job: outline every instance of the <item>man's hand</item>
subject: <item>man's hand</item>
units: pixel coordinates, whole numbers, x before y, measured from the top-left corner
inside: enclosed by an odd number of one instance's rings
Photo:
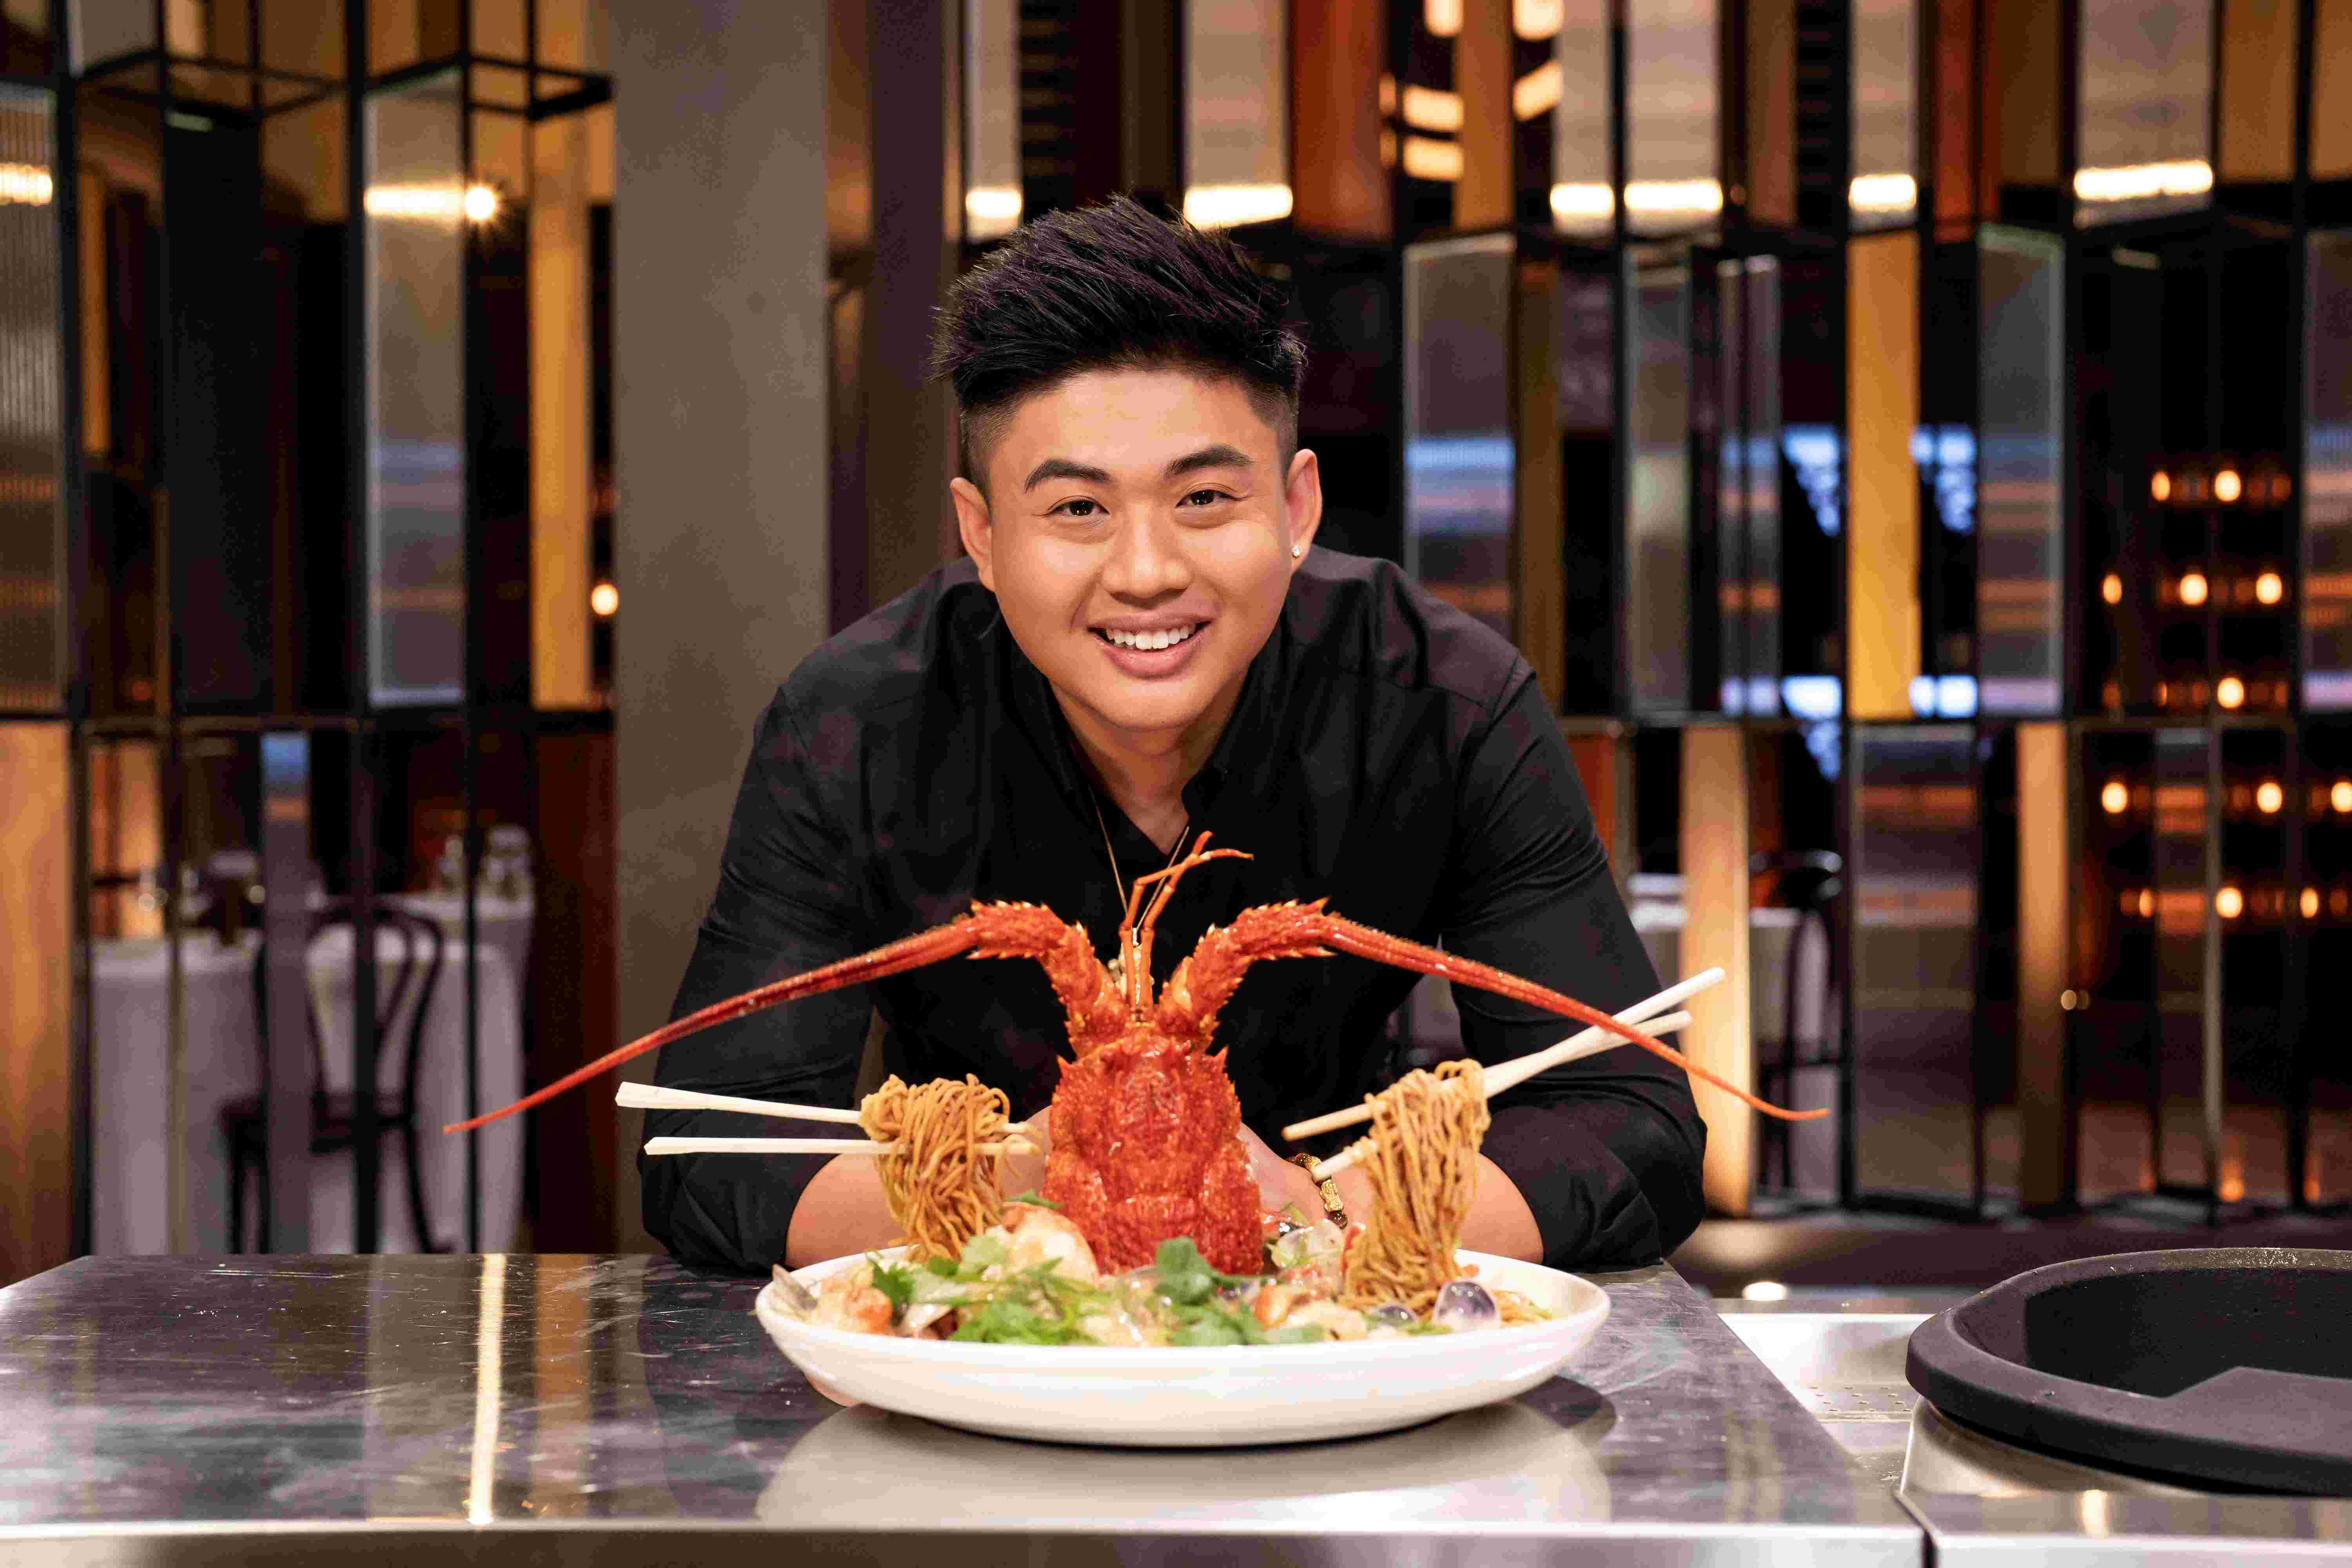
[[[1033,1115],[1020,1132],[1012,1135],[1034,1147],[1024,1151],[1017,1146],[1002,1158],[1000,1190],[1008,1198],[1034,1192],[1043,1194],[1051,1146],[1050,1123],[1050,1105]]]
[[[1259,1187],[1261,1206],[1270,1212],[1279,1212],[1286,1205],[1294,1205],[1310,1222],[1327,1217],[1318,1184],[1307,1170],[1275,1151],[1244,1124],[1239,1133]],[[1351,1219],[1360,1218],[1370,1194],[1361,1173],[1351,1168],[1337,1176],[1342,1203]]]

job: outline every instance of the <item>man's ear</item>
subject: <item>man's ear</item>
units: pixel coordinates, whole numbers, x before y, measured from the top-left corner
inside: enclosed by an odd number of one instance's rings
[[[1318,460],[1313,450],[1301,448],[1294,454],[1286,481],[1286,527],[1289,543],[1301,553],[1293,558],[1295,563],[1311,544],[1320,523],[1323,509]]]
[[[950,496],[958,516],[959,531],[964,547],[974,562],[978,576],[982,585],[993,593],[993,526],[986,496],[969,480],[960,477],[950,481]]]

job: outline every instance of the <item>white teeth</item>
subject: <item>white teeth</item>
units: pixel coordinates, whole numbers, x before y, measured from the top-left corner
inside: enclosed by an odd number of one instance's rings
[[[1199,628],[1199,623],[1180,628],[1140,632],[1129,632],[1112,628],[1104,628],[1102,635],[1114,645],[1141,651],[1154,651],[1175,646],[1190,638]]]

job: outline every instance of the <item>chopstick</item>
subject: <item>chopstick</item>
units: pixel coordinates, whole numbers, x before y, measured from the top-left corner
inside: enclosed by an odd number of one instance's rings
[[[616,1087],[615,1103],[622,1108],[678,1110],[713,1110],[778,1118],[856,1125],[861,1121],[860,1112],[853,1109],[797,1104],[708,1093],[625,1080]],[[1026,1121],[1007,1124],[1007,1131],[1017,1131],[1026,1128]]]
[[[700,1092],[625,1080],[617,1087],[615,1103],[624,1108],[678,1110],[716,1110],[771,1117],[856,1125],[860,1119],[857,1110],[794,1104]]]
[[[1543,1052],[1536,1053],[1485,1073],[1486,1097],[1489,1099],[1542,1068],[1521,1070],[1518,1076],[1497,1087],[1496,1080],[1510,1070],[1520,1069],[1526,1062],[1549,1058],[1544,1067],[1610,1048],[1607,1043],[1589,1045],[1566,1057],[1555,1054],[1578,1042],[1571,1040]],[[1317,1181],[1324,1180],[1353,1165],[1372,1149],[1372,1140],[1366,1136],[1312,1168],[1311,1173]],[[1693,1016],[1686,1012],[1676,1012],[1661,1016],[1639,1021],[1652,1036],[1665,1036],[1691,1024]],[[1609,1042],[1618,1038],[1599,1030]]]
[[[1548,1068],[1628,1043],[1612,1032],[1595,1025],[1544,1049],[1487,1069],[1484,1078],[1488,1099]],[[1626,1025],[1642,1025],[1677,1006],[1680,1003],[1721,983],[1727,972],[1713,966],[1612,1016]],[[1370,1120],[1372,1113],[1369,1103],[1361,1103],[1284,1127],[1282,1135],[1290,1142]]]
[[[644,1146],[645,1153],[656,1156],[695,1153],[744,1153],[794,1154],[822,1153],[884,1156],[896,1151],[898,1143],[853,1139],[714,1137],[670,1136],[651,1138]],[[980,1153],[1001,1153],[1019,1141],[976,1145]]]

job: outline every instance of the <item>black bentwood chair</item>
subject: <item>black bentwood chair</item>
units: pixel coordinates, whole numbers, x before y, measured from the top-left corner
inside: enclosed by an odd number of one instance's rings
[[[417,1086],[422,1038],[442,963],[443,935],[434,921],[379,903],[373,914],[374,928],[398,936],[398,951],[393,979],[377,993],[376,1058],[379,1074],[394,1058],[393,1029],[413,991],[415,1003],[399,1045],[400,1078],[396,1091],[376,1090],[376,1137],[379,1142],[396,1132],[404,1142],[409,1205],[419,1250],[438,1251],[426,1211],[418,1153]],[[244,1252],[245,1185],[248,1168],[258,1172],[258,1244],[268,1237],[271,1197],[263,1098],[250,1095],[228,1102],[220,1109],[220,1123],[232,1154],[227,1236],[230,1252]],[[356,1092],[329,1089],[316,999],[305,984],[305,1014],[312,1068],[310,1152],[313,1155],[339,1153],[354,1148]],[[331,928],[355,929],[348,900],[338,900],[313,913],[304,952]],[[266,1062],[268,1045],[268,1017],[263,984],[267,948],[256,959],[252,984]],[[361,954],[354,940],[353,964],[374,956]]]
[[[1799,916],[1786,954],[1778,1058],[1758,1063],[1758,1091],[1765,1098],[1788,1104],[1800,1069],[1841,1067],[1843,1057],[1831,1009],[1841,981],[1831,915],[1843,889],[1843,861],[1836,853],[1825,851],[1759,853],[1750,858],[1750,875],[1778,874],[1780,893]],[[1777,1163],[1780,1186],[1785,1190],[1795,1186],[1790,1123],[1772,1119],[1761,1119],[1759,1177],[1768,1181]],[[1809,931],[1822,945],[1824,958],[1821,986],[1814,995],[1813,1031],[1801,1031],[1801,1016],[1803,952]]]

